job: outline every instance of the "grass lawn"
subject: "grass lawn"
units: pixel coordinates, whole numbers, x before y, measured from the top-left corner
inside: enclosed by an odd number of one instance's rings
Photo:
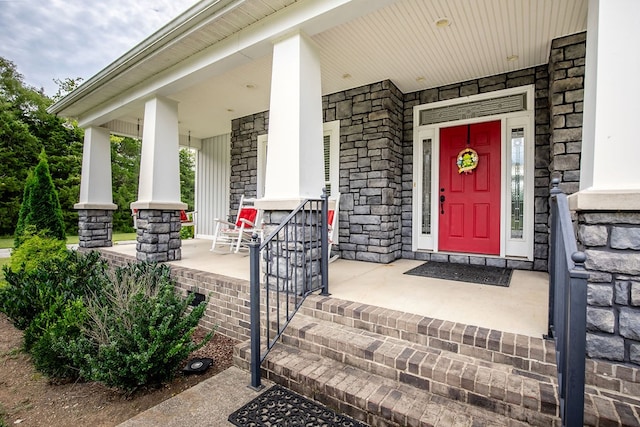
[[[136,232],[133,233],[113,233],[112,238],[113,242],[116,242],[126,240],[136,240]],[[9,236],[8,237],[0,237],[0,249],[12,248],[14,241],[13,237]],[[79,240],[78,236],[67,236],[67,244],[77,244]]]

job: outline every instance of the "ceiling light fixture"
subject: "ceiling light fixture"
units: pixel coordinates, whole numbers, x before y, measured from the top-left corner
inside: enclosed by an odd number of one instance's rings
[[[229,112],[234,112],[234,109],[230,108],[227,108],[226,111]]]
[[[346,73],[342,75],[343,80],[344,79],[348,79],[352,77],[351,74],[347,73]]]
[[[249,83],[244,86],[248,89],[253,89],[256,87],[254,86],[256,85]]]
[[[425,81],[427,79],[423,76],[417,76],[415,80],[420,83]]]
[[[517,55],[510,55],[506,57],[506,60],[509,62],[514,62],[518,60],[519,58],[519,56]]]
[[[447,18],[440,18],[435,22],[435,26],[438,28],[445,28],[451,25],[451,21]]]

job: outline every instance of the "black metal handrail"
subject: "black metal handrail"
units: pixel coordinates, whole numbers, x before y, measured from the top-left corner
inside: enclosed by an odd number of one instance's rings
[[[558,187],[560,180],[555,178],[552,182],[551,199],[550,283],[549,302],[549,327],[548,336],[555,340],[561,418],[563,426],[582,426],[584,414],[585,367],[587,283],[589,275],[584,269],[585,253],[577,250],[577,245],[567,197]]]
[[[308,199],[303,202],[293,211],[261,242],[255,234],[250,246],[251,361],[251,387],[257,389],[261,387],[260,367],[270,349],[274,346],[305,299],[312,292],[322,289],[321,295],[328,296],[328,197],[325,189],[320,199]],[[263,269],[263,281],[259,280],[261,261]]]

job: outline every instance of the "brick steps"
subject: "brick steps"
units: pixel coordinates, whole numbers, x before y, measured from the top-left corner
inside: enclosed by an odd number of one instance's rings
[[[559,408],[555,370],[555,350],[551,341],[490,330],[319,296],[310,296],[288,326],[280,342],[272,350],[262,367],[263,376],[372,425],[459,425],[542,426],[559,425]],[[635,392],[639,379],[637,370],[626,366],[587,361],[587,377],[590,381],[585,398],[585,426],[621,425],[640,426],[640,400]],[[249,369],[249,342],[236,347],[235,361],[238,366]]]
[[[298,314],[289,325],[283,337],[283,344],[348,365],[379,376],[412,386],[422,391],[488,409],[500,415],[508,416],[535,425],[545,426],[553,424],[560,413],[553,378],[517,370],[512,367],[442,350],[403,340],[324,321]]]
[[[416,315],[359,303],[313,295],[308,297],[299,312],[311,317],[392,337],[438,349],[469,356],[486,361],[509,365],[522,370],[555,377],[555,347],[552,341],[539,338],[520,335]]]
[[[324,357],[284,345],[273,349],[265,366],[268,378],[352,417],[372,425],[431,426],[524,426],[529,425],[488,411],[420,390],[416,388]]]
[[[440,320],[359,303],[314,295],[310,295],[300,309],[300,313],[319,319],[425,345],[434,348],[461,354],[488,361],[509,365],[523,371],[536,373],[552,377],[556,377],[555,346],[553,341]],[[586,384],[594,390],[593,394],[604,393],[608,390],[618,395],[624,394],[640,396],[640,368],[603,361],[586,360]]]

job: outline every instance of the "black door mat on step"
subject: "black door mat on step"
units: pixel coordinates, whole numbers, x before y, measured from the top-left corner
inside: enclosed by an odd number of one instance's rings
[[[512,268],[502,268],[498,267],[451,263],[429,261],[404,273],[411,275],[472,283],[508,287],[510,283],[512,272]]]
[[[338,427],[367,427],[367,425],[346,416],[341,415],[322,405],[297,394],[279,385],[275,385],[230,415],[228,421],[239,427],[280,427],[315,426]]]

